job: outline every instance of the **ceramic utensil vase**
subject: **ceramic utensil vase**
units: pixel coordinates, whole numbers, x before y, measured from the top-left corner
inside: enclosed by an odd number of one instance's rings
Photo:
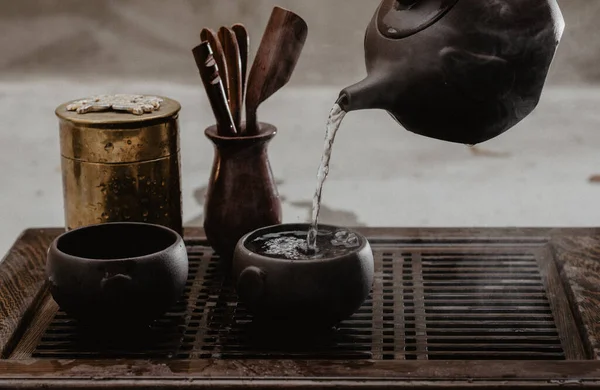
[[[260,122],[258,135],[252,136],[223,137],[218,135],[216,125],[205,129],[205,134],[214,144],[214,160],[204,207],[204,227],[208,241],[222,259],[222,264],[229,265],[238,240],[247,233],[262,227],[280,224],[282,219],[281,203],[268,158],[268,146],[278,130],[272,125]]]

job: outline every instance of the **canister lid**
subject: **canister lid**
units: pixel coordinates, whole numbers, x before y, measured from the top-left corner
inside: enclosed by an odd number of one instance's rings
[[[84,162],[105,163],[123,163],[147,161],[166,157],[177,154],[179,150],[179,140],[177,115],[180,109],[180,103],[166,97],[139,95],[99,95],[93,97],[71,101],[63,104],[56,109],[56,114],[60,119],[60,148],[63,157]]]
[[[62,119],[80,125],[95,127],[95,126],[118,125],[133,125],[138,124],[143,125],[147,122],[154,122],[173,117],[180,111],[181,107],[177,101],[162,96],[148,95],[122,94],[115,94],[111,95],[97,95],[64,103],[55,109],[55,114]]]

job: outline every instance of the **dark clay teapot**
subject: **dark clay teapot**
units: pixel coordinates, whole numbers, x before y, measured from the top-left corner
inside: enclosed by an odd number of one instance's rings
[[[409,131],[432,138],[464,144],[477,144],[498,136],[512,127],[532,112],[537,105],[552,61],[564,29],[564,21],[556,0],[383,0],[366,31],[364,46],[368,76],[362,81],[341,91],[338,103],[346,112],[363,109],[384,109]]]

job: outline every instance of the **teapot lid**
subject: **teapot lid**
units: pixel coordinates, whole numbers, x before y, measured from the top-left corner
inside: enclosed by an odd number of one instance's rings
[[[383,0],[377,15],[377,25],[380,33],[388,38],[395,39],[399,39],[407,37],[416,33],[430,26],[438,20],[456,4],[460,0]]]

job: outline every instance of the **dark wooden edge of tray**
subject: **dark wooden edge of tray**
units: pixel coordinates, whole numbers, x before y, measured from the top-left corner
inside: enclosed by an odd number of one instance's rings
[[[573,385],[600,388],[600,362],[592,361],[585,362],[563,361],[559,362],[519,361],[461,361],[332,361],[250,360],[246,361],[230,360],[198,360],[149,361],[145,360],[76,361],[72,360],[0,361],[0,388],[72,388],[144,388],[150,385],[162,388],[217,388],[222,389],[245,388],[281,388],[285,386],[292,388],[337,388],[342,386],[350,388],[430,388],[434,387],[453,388],[544,388]]]
[[[46,359],[12,360],[6,358],[24,331],[47,291],[44,268],[46,251],[52,240],[64,230],[56,228],[27,229],[21,234],[0,265],[0,352],[0,388],[101,388],[158,386],[162,388],[280,388],[283,384],[295,388],[326,388],[342,386],[352,388],[465,388],[503,387],[518,388],[541,388],[571,385],[600,388],[600,360],[540,361],[357,361],[246,360],[166,360],[162,361],[138,360],[58,360]],[[443,245],[473,243],[491,245],[506,242],[545,246],[553,255],[584,340],[594,359],[598,359],[600,348],[600,235],[598,228],[355,228],[372,240],[384,243],[389,240],[395,243]],[[186,239],[205,241],[203,229],[185,228]]]

